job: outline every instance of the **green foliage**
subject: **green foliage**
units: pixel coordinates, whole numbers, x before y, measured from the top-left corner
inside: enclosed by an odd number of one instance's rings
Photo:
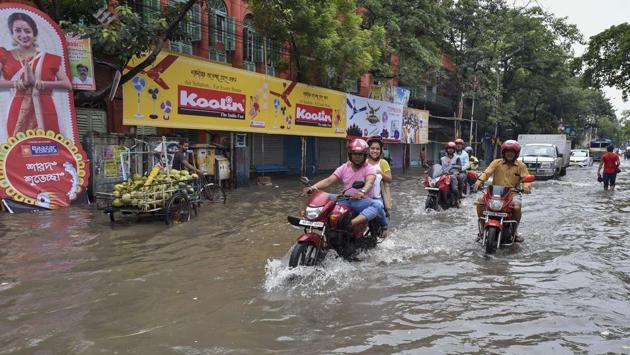
[[[59,22],[65,32],[88,35],[91,39],[95,58],[112,62],[119,66],[123,66],[134,56],[141,56],[151,49],[161,36],[165,34],[169,24],[169,19],[173,19],[185,4],[181,3],[171,6],[163,13],[156,12],[154,16],[143,16],[128,5],[120,5],[115,8],[116,20],[107,25],[100,24],[92,15],[104,4],[88,0],[81,0],[77,1],[65,1],[60,4],[62,15]],[[179,40],[187,36],[181,26],[169,34],[169,39]]]
[[[356,5],[354,0],[331,0],[327,1],[295,0],[280,1],[274,0],[249,0],[249,5],[255,15],[254,19],[259,32],[280,42],[289,44],[291,55],[298,71],[299,81],[341,89],[349,88],[360,75],[372,68],[381,54],[381,48],[385,40],[383,28],[378,26],[368,29],[361,29],[361,17],[356,14]]]
[[[627,100],[630,93],[630,23],[624,23],[612,27],[592,37],[591,37],[587,51],[581,59],[584,66],[584,78],[587,83],[596,87],[609,86],[615,87],[622,91],[623,100]]]
[[[397,76],[403,86],[418,86],[427,73],[439,70],[441,63],[438,56],[442,30],[447,26],[447,21],[445,8],[439,0],[358,0],[356,5],[365,10],[362,14],[364,28],[370,28],[381,27],[385,29],[386,41],[382,54],[372,71],[377,77],[392,77]],[[391,58],[392,53],[398,57],[398,73],[392,73]]]

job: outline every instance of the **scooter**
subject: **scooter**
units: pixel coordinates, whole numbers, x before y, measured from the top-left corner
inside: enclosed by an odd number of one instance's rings
[[[483,212],[483,216],[479,220],[480,235],[482,235],[482,244],[485,248],[487,254],[494,254],[498,248],[514,244],[518,225],[518,222],[512,218],[512,210],[511,206],[512,200],[511,192],[515,192],[520,194],[524,191],[519,188],[509,188],[504,186],[492,185],[486,188],[483,197],[483,204],[485,208]],[[535,181],[535,176],[529,175],[521,178],[523,183],[530,183]]]
[[[360,251],[374,248],[382,237],[383,233],[382,228],[376,219],[369,222],[351,226],[351,221],[355,216],[347,205],[340,203],[351,198],[344,194],[350,189],[345,189],[335,200],[331,200],[328,193],[321,191],[316,191],[310,194],[305,210],[300,213],[300,217],[288,216],[288,221],[291,225],[304,228],[304,233],[300,235],[292,248],[289,263],[289,267],[306,266],[315,266],[322,261],[330,249],[334,250],[339,256],[349,261],[356,260],[356,256]],[[360,189],[365,186],[365,181],[355,181],[351,188]],[[299,179],[305,186],[311,186],[309,178],[303,177]]]
[[[427,193],[427,197],[425,201],[425,209],[432,209],[438,211],[447,209],[458,205],[458,196],[452,192],[450,187],[452,176],[446,173],[440,164],[433,164],[430,169],[425,171],[423,180],[423,184]]]

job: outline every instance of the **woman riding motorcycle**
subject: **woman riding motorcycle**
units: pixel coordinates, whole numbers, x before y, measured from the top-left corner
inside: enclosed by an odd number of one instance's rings
[[[374,198],[379,200],[384,204],[386,216],[389,216],[389,210],[391,210],[391,195],[389,189],[389,184],[392,180],[392,175],[389,163],[384,159],[382,159],[383,149],[383,139],[379,136],[369,137],[367,141],[369,148],[368,163],[376,168],[377,172],[375,183],[373,188]]]

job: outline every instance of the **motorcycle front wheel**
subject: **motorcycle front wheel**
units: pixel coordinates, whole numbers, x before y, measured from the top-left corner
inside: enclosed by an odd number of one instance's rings
[[[437,210],[437,200],[436,196],[434,196],[428,195],[425,202],[425,209],[432,209]]]
[[[317,264],[319,251],[315,245],[311,242],[297,242],[294,246],[291,252],[289,263],[289,267],[293,268],[299,266],[313,266]]]
[[[487,254],[493,254],[496,252],[498,241],[499,232],[498,228],[494,227],[489,227],[486,232],[486,243],[485,245]]]

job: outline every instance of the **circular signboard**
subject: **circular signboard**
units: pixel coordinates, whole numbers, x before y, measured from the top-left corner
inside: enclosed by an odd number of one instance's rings
[[[53,131],[45,131],[40,129],[21,132],[9,138],[8,142],[0,145],[0,192],[4,192],[10,198],[19,202],[51,209],[68,206],[88,183],[88,171],[86,167],[86,160],[83,152],[73,144],[71,140]]]

